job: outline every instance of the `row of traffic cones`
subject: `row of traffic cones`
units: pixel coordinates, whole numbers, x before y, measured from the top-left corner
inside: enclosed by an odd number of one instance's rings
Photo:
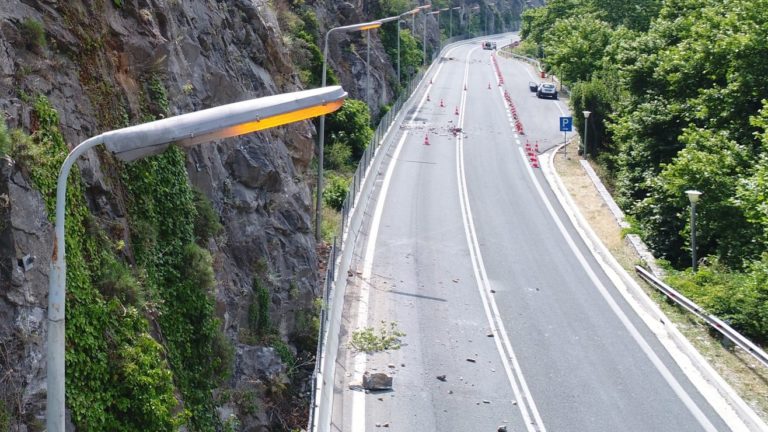
[[[532,168],[539,168],[538,156],[539,152],[538,141],[536,142],[534,147],[532,147],[530,142],[526,140],[525,148],[525,152],[528,157],[531,164]]]
[[[511,113],[515,122],[515,128],[519,135],[524,135],[523,125],[520,120],[515,106],[508,92],[505,89],[504,96],[507,103],[510,108]]]

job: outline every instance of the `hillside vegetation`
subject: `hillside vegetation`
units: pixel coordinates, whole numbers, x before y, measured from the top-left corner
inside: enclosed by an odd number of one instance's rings
[[[615,196],[657,256],[668,262],[671,269],[669,281],[713,313],[732,322],[734,326],[760,343],[768,342],[768,202],[768,61],[768,0],[625,0],[552,0],[546,7],[527,10],[523,18],[521,50],[541,58],[549,70],[571,87],[573,112],[591,111],[586,149],[604,168]],[[697,256],[704,257],[696,274],[691,273],[688,188],[704,192],[697,206]],[[574,120],[583,137],[584,118],[578,114]]]

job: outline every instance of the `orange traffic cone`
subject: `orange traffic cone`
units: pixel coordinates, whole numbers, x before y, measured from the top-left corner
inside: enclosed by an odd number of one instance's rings
[[[459,110],[457,106],[455,109],[455,115],[459,115]]]
[[[428,93],[427,95],[427,100],[428,102],[431,101],[430,95]]]
[[[428,135],[429,134],[425,134],[424,143],[424,145],[430,145]]]
[[[444,107],[445,106],[442,98],[441,97],[440,103],[440,107]]]

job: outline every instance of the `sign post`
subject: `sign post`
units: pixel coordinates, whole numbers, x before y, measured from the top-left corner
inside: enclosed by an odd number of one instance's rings
[[[560,131],[564,132],[564,158],[567,159],[567,132],[572,131],[573,121],[573,117],[560,117]]]

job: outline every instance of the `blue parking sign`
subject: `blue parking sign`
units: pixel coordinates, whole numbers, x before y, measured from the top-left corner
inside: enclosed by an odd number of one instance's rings
[[[565,132],[571,132],[572,130],[573,122],[573,118],[571,117],[560,117],[560,131]]]

